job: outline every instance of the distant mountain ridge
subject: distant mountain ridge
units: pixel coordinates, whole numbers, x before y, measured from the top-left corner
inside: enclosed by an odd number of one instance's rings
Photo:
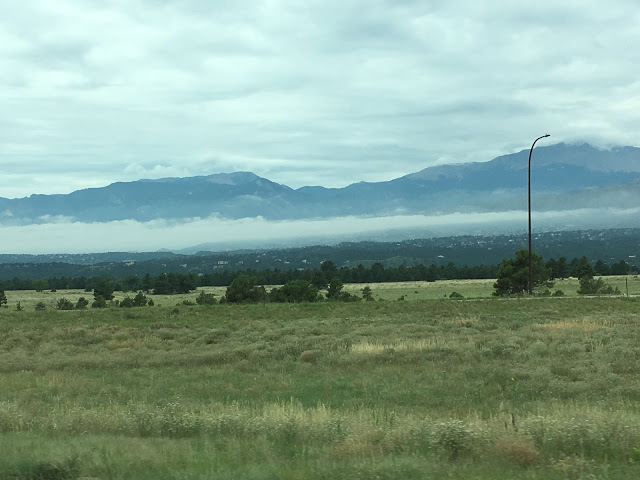
[[[217,216],[222,218],[235,219],[260,216],[272,220],[323,218],[350,215],[381,216],[403,214],[432,214],[458,212],[481,212],[526,209],[527,149],[517,153],[498,157],[488,162],[435,166],[385,182],[359,182],[340,189],[310,186],[293,189],[248,172],[239,172],[182,178],[168,178],[115,183],[104,187],[79,190],[65,195],[34,195],[18,199],[0,198],[0,224],[45,223],[58,216],[84,222],[103,222],[129,219],[141,221]],[[532,163],[532,184],[535,210],[564,210],[584,207],[586,203],[603,207],[620,207],[621,197],[629,204],[640,205],[640,147],[619,147],[609,150],[600,150],[586,144],[578,145],[557,144],[536,149]]]

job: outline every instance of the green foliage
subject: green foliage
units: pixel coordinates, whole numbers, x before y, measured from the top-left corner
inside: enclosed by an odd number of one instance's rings
[[[461,294],[455,291],[453,291],[449,296],[449,298],[456,299],[464,299],[464,296]]]
[[[620,260],[620,261],[612,265],[610,269],[610,273],[613,275],[627,275],[630,273],[631,269],[630,265],[626,262],[624,260]]]
[[[6,304],[7,304],[7,297],[4,291],[5,290],[0,290],[0,306]]]
[[[57,310],[73,310],[74,308],[74,304],[69,300],[63,297],[58,300],[56,307]]]
[[[39,279],[41,280],[34,280],[31,285],[33,289],[37,292],[41,292],[49,288],[49,283],[45,280]]]
[[[217,303],[217,301],[214,294],[210,293],[205,293],[205,291],[201,291],[199,295],[196,298],[196,303],[199,305],[213,305]]]
[[[593,266],[587,257],[584,256],[580,258],[574,258],[571,263],[570,267],[571,275],[577,278],[592,277],[596,274],[595,270]]]
[[[80,297],[77,301],[76,306],[75,304],[75,309],[79,310],[83,310],[86,309],[89,304],[88,299],[87,301],[84,297]]]
[[[311,284],[318,290],[325,289],[327,286],[328,282],[324,272],[316,269],[313,272],[311,280]]]
[[[146,306],[149,301],[144,293],[140,291],[137,294],[133,299],[131,304],[135,307],[142,307]]]
[[[119,307],[126,308],[133,308],[134,306],[134,304],[133,299],[132,299],[128,296],[127,296],[119,302]]]
[[[364,300],[367,301],[372,301],[374,300],[372,291],[370,287],[369,286],[365,286],[362,290],[362,295]]]
[[[266,301],[266,292],[263,286],[258,286],[256,283],[256,278],[248,275],[241,275],[232,281],[226,291],[225,298],[226,302],[231,303],[254,303]]]
[[[287,283],[281,287],[272,289],[269,294],[269,300],[273,302],[282,303],[316,302],[319,298],[318,289],[309,282],[304,280],[294,280]]]
[[[499,296],[521,294],[528,290],[528,250],[519,250],[514,259],[505,258],[501,263],[498,271],[497,280],[494,284],[494,295]],[[532,289],[543,287],[549,288],[554,284],[550,281],[551,271],[545,264],[541,256],[532,252]]]
[[[327,299],[331,301],[335,301],[339,300],[340,295],[343,289],[344,285],[341,280],[337,277],[333,277],[329,284],[327,293],[326,294]]]
[[[105,298],[100,295],[96,297],[94,301],[91,305],[92,308],[97,308],[95,309],[102,308],[107,308],[108,306],[107,302],[106,302]]]
[[[17,302],[16,309],[16,311],[22,311],[23,309],[21,305],[21,302]]]
[[[580,286],[577,293],[580,295],[610,295],[614,294],[619,295],[620,291],[618,287],[612,287],[611,285],[607,284],[600,278],[595,279],[591,276],[586,276],[580,277],[579,282]]]
[[[46,306],[44,302],[40,301],[36,303],[35,308],[36,311],[42,311],[46,310]]]
[[[101,278],[95,286],[93,292],[95,301],[100,297],[105,301],[113,300],[114,296],[114,289],[110,279],[105,278]]]
[[[55,461],[27,461],[20,463],[11,469],[7,476],[0,472],[0,478],[9,478],[13,480],[73,480],[78,478],[80,472],[78,458],[74,456],[59,462]]]
[[[168,274],[161,274],[155,279],[153,293],[155,295],[168,295],[189,293],[197,288],[199,283],[197,275],[192,273],[186,274],[180,274],[172,272]]]

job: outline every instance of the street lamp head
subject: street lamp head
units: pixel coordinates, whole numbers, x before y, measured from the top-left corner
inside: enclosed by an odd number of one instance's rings
[[[549,134],[545,134],[543,137],[543,138],[551,136]]]

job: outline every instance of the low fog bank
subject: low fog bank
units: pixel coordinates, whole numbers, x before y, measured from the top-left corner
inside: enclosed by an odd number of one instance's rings
[[[412,215],[380,217],[341,217],[329,219],[286,221],[268,221],[260,217],[237,220],[230,220],[213,217],[204,219],[198,218],[178,221],[156,220],[144,223],[131,220],[95,223],[74,222],[59,218],[43,224],[20,226],[0,226],[0,253],[26,254],[111,252],[116,251],[154,251],[163,249],[192,253],[201,250],[228,250],[246,248],[267,248],[366,240],[379,241],[393,241],[406,239],[473,234],[487,235],[525,232],[527,228],[527,211],[504,212],[474,214],[458,213],[434,216]],[[567,211],[533,212],[533,231],[572,230],[602,228],[640,227],[640,208],[627,209],[583,209]]]

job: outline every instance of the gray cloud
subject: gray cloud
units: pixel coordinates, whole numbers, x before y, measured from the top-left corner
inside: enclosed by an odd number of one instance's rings
[[[148,177],[199,175],[245,169],[294,187],[309,184],[340,186],[362,180],[386,180],[436,164],[485,160],[528,147],[539,134],[551,132],[553,141],[586,141],[601,146],[637,144],[640,85],[634,73],[640,60],[640,15],[634,1],[613,0],[605,6],[595,0],[560,2],[545,0],[529,5],[503,2],[361,0],[355,1],[180,1],[118,0],[99,2],[39,0],[0,6],[0,167],[0,197],[14,197],[37,193],[65,193],[80,188]]]

